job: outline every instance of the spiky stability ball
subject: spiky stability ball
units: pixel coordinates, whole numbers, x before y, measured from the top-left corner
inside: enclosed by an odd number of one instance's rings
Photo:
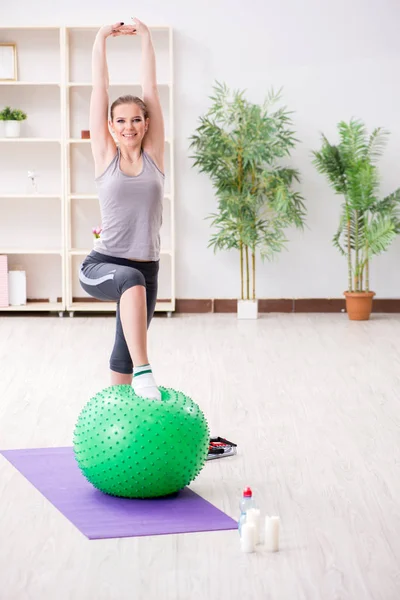
[[[161,387],[162,401],[147,400],[136,395],[130,385],[115,385],[107,388],[98,393],[85,405],[78,418],[74,433],[74,451],[76,460],[83,474],[94,487],[108,494],[132,498],[146,498],[164,496],[178,491],[187,485],[199,474],[205,463],[208,451],[209,433],[207,422],[199,406],[181,392]]]

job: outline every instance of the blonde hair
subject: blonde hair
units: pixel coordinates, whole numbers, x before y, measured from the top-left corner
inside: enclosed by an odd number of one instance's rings
[[[136,104],[140,108],[143,113],[144,119],[148,119],[148,113],[147,106],[141,98],[131,95],[124,95],[126,96],[121,96],[115,100],[112,104],[110,108],[110,113],[111,121],[113,120],[114,110],[117,106],[125,104]]]

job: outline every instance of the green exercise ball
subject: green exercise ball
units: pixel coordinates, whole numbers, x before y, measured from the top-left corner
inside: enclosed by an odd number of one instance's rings
[[[205,463],[208,451],[209,433],[207,422],[200,408],[191,398],[173,389],[160,387],[162,397],[161,401],[147,399],[137,396],[130,385],[115,385],[107,388],[96,394],[83,408],[76,423],[73,442],[75,458],[83,474],[94,487],[105,493],[120,497],[139,498],[159,497],[174,493],[186,486],[199,474]]]

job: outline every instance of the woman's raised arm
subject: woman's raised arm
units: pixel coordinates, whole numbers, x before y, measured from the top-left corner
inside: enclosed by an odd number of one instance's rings
[[[108,124],[108,116],[109,96],[108,92],[109,84],[109,80],[106,53],[106,40],[110,36],[133,34],[132,26],[126,26],[122,23],[118,23],[108,26],[103,26],[97,33],[93,47],[92,54],[92,89],[90,105],[90,128],[91,146],[97,172],[104,167],[104,163],[109,157],[110,153],[115,154],[115,144],[112,136],[109,131]]]
[[[164,151],[165,141],[164,120],[158,91],[156,73],[156,59],[150,31],[147,26],[136,18],[133,21],[133,26],[136,27],[136,33],[141,36],[141,48],[142,52],[141,65],[141,74],[142,96],[148,110],[149,120],[149,125],[147,133],[143,140],[143,148],[153,159],[161,171],[164,172]]]

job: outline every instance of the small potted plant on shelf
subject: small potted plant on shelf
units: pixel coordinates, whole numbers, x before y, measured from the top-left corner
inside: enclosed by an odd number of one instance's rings
[[[280,94],[270,93],[262,105],[253,104],[244,98],[244,92],[238,91],[231,93],[227,86],[216,82],[211,108],[200,120],[200,124],[191,138],[191,146],[194,150],[194,165],[210,176],[218,199],[218,213],[210,215],[213,225],[217,230],[208,243],[215,249],[235,249],[239,251],[240,263],[241,296],[238,302],[238,318],[258,318],[258,302],[256,298],[256,252],[258,248],[262,259],[270,259],[284,247],[286,241],[284,231],[289,226],[303,227],[305,211],[302,195],[292,189],[293,181],[299,181],[298,170],[281,165],[281,159],[289,155],[296,142],[289,115],[285,108],[272,109],[272,105],[280,99]]]
[[[0,120],[4,121],[4,134],[6,138],[13,138],[20,137],[20,129],[21,121],[27,119],[26,113],[19,109],[11,109],[8,105],[0,113]]]
[[[93,242],[94,246],[96,245],[96,241],[101,238],[102,226],[92,227],[92,232],[94,237]]]
[[[344,198],[338,229],[333,239],[333,243],[347,260],[348,288],[344,293],[346,300],[346,309],[350,320],[368,320],[372,309],[372,299],[376,292],[370,291],[369,270],[371,258],[386,251],[400,230],[400,188],[384,198],[379,197],[379,177],[376,162],[381,155],[388,135],[387,131],[377,128],[369,135],[363,122],[352,118],[349,123],[339,122],[338,127],[340,141],[338,145],[332,145],[323,134],[321,150],[313,152],[314,163],[318,171],[326,176],[335,193]]]

